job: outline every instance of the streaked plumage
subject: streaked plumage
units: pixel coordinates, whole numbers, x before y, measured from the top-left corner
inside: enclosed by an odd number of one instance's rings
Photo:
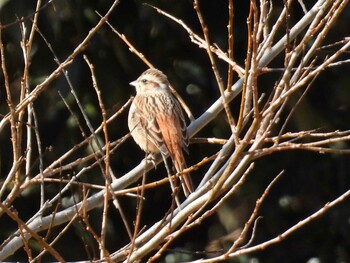
[[[138,79],[130,84],[136,87],[137,93],[130,108],[128,120],[128,125],[132,136],[141,149],[149,153],[160,153],[165,156],[170,156],[177,172],[183,171],[186,167],[186,163],[183,154],[183,150],[188,151],[188,139],[187,128],[180,104],[172,94],[169,88],[169,83],[166,76],[160,71],[156,69],[148,69],[140,75]],[[192,183],[188,173],[181,176],[182,185],[186,196],[193,191]]]

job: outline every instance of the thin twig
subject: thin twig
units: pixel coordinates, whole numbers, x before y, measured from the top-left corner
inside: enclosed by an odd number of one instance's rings
[[[250,217],[246,223],[239,237],[225,254],[228,255],[234,251],[237,250],[240,245],[241,245],[247,234],[252,225],[256,220],[258,216],[258,213],[263,202],[269,193],[274,184],[279,180],[283,173],[283,171],[282,171],[275,177],[267,187],[261,197],[256,201],[256,205]],[[252,239],[250,239],[244,247],[247,247],[252,241]]]
[[[210,42],[208,29],[205,23],[200,9],[198,0],[194,0],[194,8],[197,14],[199,21],[201,25],[204,36],[206,42],[207,48],[206,50],[211,63],[212,69],[216,79],[221,95],[224,108],[230,125],[231,131],[235,136],[236,143],[238,144],[238,139],[236,133],[235,122],[231,111],[229,107],[228,108],[228,103],[224,94],[224,90],[225,90],[221,75],[219,74],[214,56],[212,51],[210,47],[211,47],[211,43]]]

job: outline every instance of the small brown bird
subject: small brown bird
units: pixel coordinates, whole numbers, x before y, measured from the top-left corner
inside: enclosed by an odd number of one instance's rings
[[[141,149],[148,153],[160,153],[165,157],[170,156],[177,172],[181,172],[187,167],[183,153],[184,149],[188,154],[188,139],[187,128],[180,104],[172,94],[169,88],[169,83],[166,76],[160,71],[156,69],[148,69],[140,75],[138,79],[129,84],[136,87],[136,95],[130,108],[128,119],[128,126],[132,136]],[[188,196],[193,190],[191,179],[188,174],[182,174],[180,178],[185,195]]]

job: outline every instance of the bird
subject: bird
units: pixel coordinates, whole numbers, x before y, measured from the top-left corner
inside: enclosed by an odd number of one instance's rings
[[[188,153],[188,136],[187,127],[181,107],[179,103],[170,90],[170,84],[165,74],[159,70],[154,68],[150,68],[142,73],[137,79],[129,84],[136,88],[136,94],[130,107],[128,118],[128,127],[134,140],[140,147],[144,151],[149,154],[155,154],[160,153],[165,160],[169,155],[177,173],[181,172],[187,167],[184,155],[184,151]],[[180,175],[180,179],[184,193],[186,197],[193,192],[193,185],[189,173],[184,173]]]

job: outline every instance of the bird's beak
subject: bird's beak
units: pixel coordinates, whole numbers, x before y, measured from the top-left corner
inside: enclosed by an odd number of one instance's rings
[[[138,81],[134,80],[136,81],[133,81],[129,83],[131,86],[135,86],[136,88],[136,82]]]

